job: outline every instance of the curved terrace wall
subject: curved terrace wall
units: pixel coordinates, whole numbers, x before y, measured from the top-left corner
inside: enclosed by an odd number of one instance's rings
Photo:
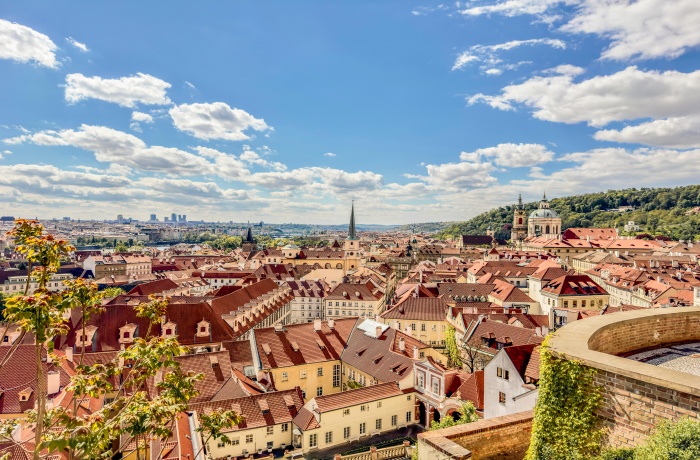
[[[603,404],[598,413],[601,422],[609,428],[608,443],[613,446],[634,446],[644,439],[661,420],[677,420],[684,416],[700,418],[700,376],[639,362],[618,356],[629,352],[681,342],[700,341],[700,307],[679,307],[664,309],[649,309],[611,314],[574,322],[557,331],[549,341],[551,351],[560,358],[580,360],[584,365],[597,370],[596,382],[602,389],[604,397]]]

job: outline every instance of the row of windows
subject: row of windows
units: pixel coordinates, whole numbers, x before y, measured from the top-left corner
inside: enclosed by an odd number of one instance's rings
[[[309,435],[309,447],[311,448],[318,447],[318,435],[315,433]],[[324,434],[325,445],[332,444],[333,440],[333,431],[329,431]],[[346,440],[350,438],[352,433],[352,428],[349,426],[343,428],[343,439]],[[358,434],[363,435],[367,434],[367,429],[366,422],[361,422],[358,427]],[[375,420],[375,430],[381,430],[383,425],[382,417]],[[409,410],[405,415],[406,423],[411,423],[413,420],[413,413]],[[391,426],[395,428],[398,424],[398,415],[391,415]]]
[[[420,329],[423,333],[427,331],[427,324],[425,323],[420,323]],[[411,323],[407,326],[413,331],[417,331],[417,324],[415,323]],[[433,324],[431,327],[432,332],[437,332],[437,324]],[[441,326],[441,331],[445,333],[447,327],[444,323]],[[401,324],[399,321],[397,324],[398,328],[396,329],[400,330],[402,329]]]

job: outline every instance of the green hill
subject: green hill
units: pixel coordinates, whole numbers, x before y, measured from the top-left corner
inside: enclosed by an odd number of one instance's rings
[[[700,240],[700,214],[692,209],[700,206],[700,184],[673,188],[650,188],[617,190],[558,198],[550,200],[551,208],[557,211],[562,218],[562,229],[573,227],[615,227],[623,233],[623,226],[630,220],[641,226],[642,232],[654,235],[664,235],[674,239]],[[453,224],[438,235],[444,238],[467,234],[485,234],[489,224],[493,226],[497,237],[509,238],[512,221],[514,205],[494,209],[479,215],[466,222]],[[528,214],[538,206],[538,202],[525,203],[525,208]],[[625,206],[632,206],[635,210],[622,212],[616,210]]]

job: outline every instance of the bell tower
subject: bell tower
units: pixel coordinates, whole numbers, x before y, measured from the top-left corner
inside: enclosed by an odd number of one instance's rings
[[[522,199],[521,194],[519,194],[518,203],[515,207],[512,226],[511,231],[511,243],[515,245],[519,244],[527,235],[527,227],[526,216]]]
[[[344,242],[345,272],[359,268],[360,260],[360,247],[356,232],[354,209],[354,201],[352,202],[350,221],[348,231],[348,235]]]

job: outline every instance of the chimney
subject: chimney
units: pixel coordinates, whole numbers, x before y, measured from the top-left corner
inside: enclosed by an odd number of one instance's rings
[[[71,347],[67,347],[65,350],[65,354],[67,361],[72,363],[73,361],[73,348]]]
[[[677,259],[673,259],[672,262],[672,266],[673,268],[677,268],[679,264],[678,265],[678,261]]]
[[[419,358],[419,351],[417,346],[413,346],[413,359],[418,360]]]
[[[314,331],[318,332],[321,331],[322,323],[320,319],[315,319],[314,322]],[[330,325],[329,326],[330,328]]]
[[[381,337],[383,330],[384,329],[380,326],[376,326],[375,331],[376,331],[375,334],[377,335],[375,335],[377,339]]]
[[[55,394],[60,391],[60,373],[55,371],[48,373],[47,378],[47,395]]]
[[[395,321],[394,324],[394,329],[399,330],[400,330],[399,322],[397,321]]]
[[[406,351],[405,350],[405,339],[402,337],[400,337],[398,344],[399,350],[402,352]]]
[[[328,326],[330,330],[334,330],[334,319],[329,319],[328,322]]]

